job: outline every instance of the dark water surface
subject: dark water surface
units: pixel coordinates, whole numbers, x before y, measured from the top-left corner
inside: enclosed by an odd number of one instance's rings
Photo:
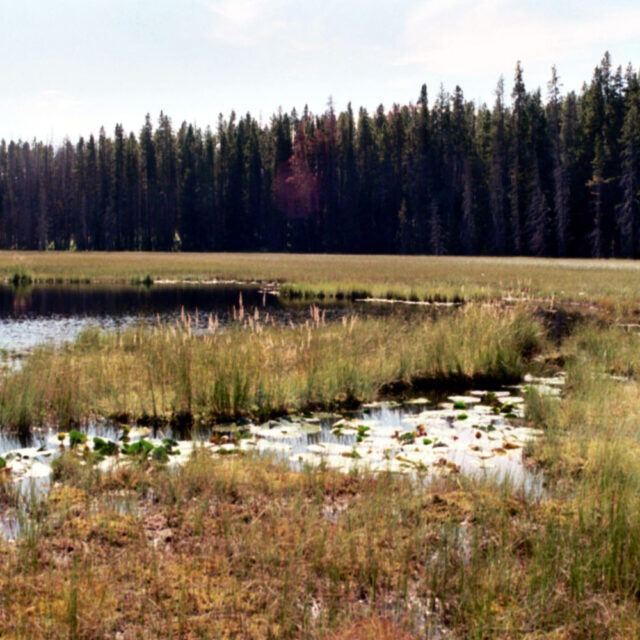
[[[155,323],[159,319],[163,322],[173,322],[184,316],[190,317],[193,328],[206,327],[210,316],[223,325],[234,319],[241,308],[245,317],[258,313],[264,323],[268,313],[270,321],[280,324],[304,322],[310,317],[310,302],[285,303],[274,293],[261,290],[258,286],[243,286],[223,284],[182,283],[178,284],[128,285],[105,285],[85,284],[37,285],[22,289],[0,284],[0,351],[12,356],[23,354],[33,347],[44,344],[58,344],[75,339],[82,330],[89,327],[112,329],[126,327],[138,322]],[[341,301],[321,304],[321,309],[327,321],[339,319],[343,315],[354,312],[371,315],[390,313],[389,305],[377,305]]]
[[[182,313],[195,317],[197,311],[200,322],[208,322],[208,314],[217,315],[223,324],[233,316],[233,307],[238,308],[241,300],[246,313],[259,309],[262,314],[283,315],[283,306],[277,296],[263,292],[259,288],[196,284],[138,286],[132,285],[81,285],[40,285],[19,289],[9,286],[0,286],[0,349],[15,354],[41,344],[56,344],[73,339],[86,327],[117,328],[140,322],[172,321],[180,317]],[[286,321],[291,313],[284,313]]]
[[[81,285],[41,285],[25,288],[16,288],[9,286],[0,286],[0,319],[13,319],[68,317],[116,317],[176,314],[183,306],[186,311],[225,312],[238,305],[241,294],[244,306],[273,308],[281,306],[276,296],[266,295],[258,288],[241,287],[224,285],[207,285],[197,284],[137,286],[133,285]]]

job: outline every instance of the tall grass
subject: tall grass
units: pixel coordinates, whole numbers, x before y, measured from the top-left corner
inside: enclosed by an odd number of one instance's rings
[[[20,371],[5,373],[0,389],[0,420],[5,427],[23,429],[30,424],[48,422],[65,427],[92,414],[166,417],[183,415],[207,422],[249,415],[258,417],[309,408],[334,407],[374,399],[385,382],[400,381],[409,386],[417,380],[463,380],[472,385],[474,378],[492,379],[496,383],[519,379],[532,355],[544,347],[543,328],[524,311],[487,306],[470,306],[440,317],[408,321],[401,314],[369,319],[353,316],[337,323],[325,324],[318,314],[304,325],[289,329],[263,325],[255,316],[226,330],[213,329],[204,335],[194,335],[188,321],[176,326],[137,327],[120,332],[104,332],[94,329],[83,332],[74,344],[59,348],[41,348],[28,357]]]

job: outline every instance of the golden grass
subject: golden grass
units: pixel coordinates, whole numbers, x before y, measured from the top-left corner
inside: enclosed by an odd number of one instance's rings
[[[49,280],[106,282],[140,280],[149,275],[152,279],[193,280],[254,280],[287,282],[289,290],[299,295],[366,293],[375,297],[390,297],[444,300],[498,299],[505,296],[554,298],[587,304],[595,302],[614,307],[618,305],[635,306],[640,294],[640,262],[619,260],[569,260],[526,258],[399,256],[315,255],[285,254],[250,254],[132,253],[18,252],[4,251],[0,253],[0,273],[6,278],[25,271],[38,280]]]

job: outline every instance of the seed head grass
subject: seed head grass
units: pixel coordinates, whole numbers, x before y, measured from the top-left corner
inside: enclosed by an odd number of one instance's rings
[[[545,347],[543,327],[522,309],[506,309],[489,305],[472,305],[446,315],[409,320],[402,313],[379,318],[345,317],[342,322],[326,323],[315,313],[315,320],[293,328],[263,325],[254,314],[230,327],[194,334],[188,319],[175,325],[140,326],[116,332],[91,329],[82,333],[74,343],[61,347],[42,347],[29,356],[20,370],[5,373],[0,390],[0,419],[5,428],[23,432],[33,425],[49,424],[65,430],[91,416],[125,415],[133,419],[151,416],[168,420],[177,415],[187,415],[204,424],[246,416],[258,419],[303,409],[337,408],[375,399],[386,382],[399,381],[409,388],[417,380],[465,380],[470,385],[475,378],[491,379],[497,383],[519,380],[532,357]]]

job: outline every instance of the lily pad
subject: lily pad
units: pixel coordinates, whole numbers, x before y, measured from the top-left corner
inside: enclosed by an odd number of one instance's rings
[[[76,430],[72,430],[68,433],[71,448],[73,448],[80,444],[84,444],[87,439],[87,435],[83,433]]]

